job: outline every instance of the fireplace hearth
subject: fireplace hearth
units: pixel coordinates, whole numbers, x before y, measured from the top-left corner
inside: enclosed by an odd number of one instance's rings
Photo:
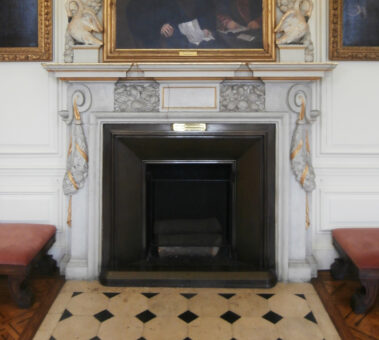
[[[170,124],[105,124],[103,132],[103,222],[101,281],[105,284],[114,285],[171,286],[269,287],[276,283],[275,252],[275,125],[265,124],[222,124],[212,123],[206,125],[206,131],[192,132],[175,132]]]

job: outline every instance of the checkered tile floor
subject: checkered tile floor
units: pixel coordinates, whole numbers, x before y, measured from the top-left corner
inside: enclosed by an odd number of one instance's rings
[[[119,339],[134,340],[203,340],[241,340],[248,339],[293,340],[340,339],[311,285],[307,284],[279,284],[272,289],[228,289],[152,288],[116,288],[104,287],[95,282],[68,281],[53,305],[33,340],[66,340],[70,339],[97,340],[115,340]]]

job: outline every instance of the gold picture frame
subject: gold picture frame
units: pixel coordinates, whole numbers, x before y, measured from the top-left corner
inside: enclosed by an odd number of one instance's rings
[[[130,0],[104,0],[104,41],[103,58],[104,62],[262,62],[275,61],[276,59],[274,26],[275,28],[275,0],[249,0],[254,2],[258,2],[262,10],[259,29],[261,33],[259,37],[260,46],[257,48],[233,48],[228,45],[228,48],[186,48],[148,48],[142,47],[136,48],[131,44],[120,47],[121,43],[119,43],[120,36],[130,27],[125,24],[123,16],[119,24],[117,18],[120,18],[120,13],[126,13],[124,10]]]
[[[52,0],[25,0],[22,2],[11,1],[12,5],[20,7],[14,8],[12,13],[19,11],[26,15],[35,16],[30,20],[17,20],[17,15],[4,18],[14,21],[8,23],[7,27],[14,28],[16,25],[21,34],[15,35],[13,31],[9,32],[0,32],[3,34],[0,38],[0,61],[48,61],[52,60],[53,52],[53,37],[52,14]],[[21,32],[33,32],[33,36],[30,35],[22,36]],[[6,6],[6,1],[1,5]]]
[[[347,60],[351,61],[355,60],[359,61],[368,60],[379,60],[379,36],[378,38],[379,24],[378,18],[379,12],[379,1],[373,0],[362,4],[357,0],[329,0],[329,60]],[[366,8],[370,6],[373,8]]]

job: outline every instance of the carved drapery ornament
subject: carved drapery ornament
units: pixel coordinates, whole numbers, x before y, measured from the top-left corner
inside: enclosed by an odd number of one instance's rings
[[[72,195],[79,191],[83,187],[88,174],[88,150],[86,138],[83,130],[80,113],[78,108],[76,95],[73,95],[73,114],[74,118],[71,125],[71,134],[67,157],[66,172],[63,181],[63,191],[66,196],[69,196],[69,201],[67,219],[67,224],[71,227],[72,218],[71,220],[72,212]]]
[[[292,138],[290,152],[291,167],[296,179],[300,184],[306,193],[306,227],[310,227],[309,208],[309,194],[316,188],[314,169],[312,163],[310,144],[310,127],[319,113],[315,111],[310,111],[310,89],[295,84],[289,91],[289,105],[292,111],[299,114]]]
[[[305,45],[305,61],[310,62],[314,62],[314,48],[308,22],[311,16],[313,9],[313,0],[277,0],[277,5],[279,9],[283,14],[275,29],[277,35],[276,44],[301,44]]]

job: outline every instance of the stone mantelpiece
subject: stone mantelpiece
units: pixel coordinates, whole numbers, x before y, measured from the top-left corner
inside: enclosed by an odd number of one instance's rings
[[[290,144],[292,135],[301,106],[301,97],[306,101],[306,116],[310,125],[318,114],[321,91],[316,90],[323,77],[337,65],[333,63],[312,63],[290,64],[279,63],[223,64],[59,64],[47,63],[43,66],[61,81],[59,114],[69,124],[73,116],[72,107],[73,98],[77,99],[78,108],[81,113],[88,141],[89,151],[89,169],[88,180],[83,190],[73,196],[73,222],[71,234],[70,260],[65,270],[68,278],[89,279],[98,278],[101,252],[102,126],[107,123],[168,123],[181,122],[270,123],[275,124],[277,129],[276,156],[276,254],[277,272],[279,280],[308,281],[316,268],[311,252],[311,232],[305,228],[305,193],[295,180],[290,167]],[[139,84],[142,93],[144,88],[156,89],[159,106],[151,106],[148,110],[144,110],[143,100],[138,102],[138,106],[120,106],[124,109],[116,109],[115,90],[121,84],[130,86]],[[248,104],[228,107],[224,94],[225,87],[242,88],[253,93],[256,99],[246,99],[246,95],[241,95],[238,100],[246,100]],[[162,105],[163,97],[171,92],[175,97],[171,104]],[[206,103],[196,107],[189,105],[194,102]]]
[[[209,79],[220,80],[228,78],[256,78],[276,80],[315,80],[323,78],[326,72],[330,71],[336,67],[337,63],[237,63],[231,63],[225,64],[221,63],[181,64],[174,63],[168,64],[152,64],[146,63],[140,64],[126,63],[68,64],[46,63],[42,65],[48,72],[54,72],[56,77],[63,80],[87,80],[100,81],[109,80],[109,81],[126,78],[146,78],[180,80],[186,79],[199,80]]]

